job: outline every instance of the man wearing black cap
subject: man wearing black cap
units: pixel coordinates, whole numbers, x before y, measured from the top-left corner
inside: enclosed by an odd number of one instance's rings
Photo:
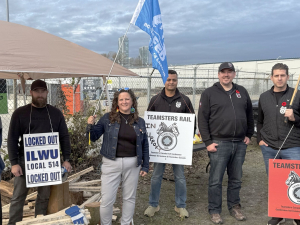
[[[239,194],[241,187],[242,167],[245,157],[247,147],[254,132],[254,124],[252,108],[252,104],[248,93],[245,88],[232,82],[236,74],[233,64],[229,62],[225,62],[220,65],[218,75],[219,81],[202,93],[199,105],[198,118],[199,131],[207,148],[211,166],[209,179],[208,198],[209,205],[208,210],[211,217],[211,221],[216,224],[224,223],[221,217],[222,203],[222,183],[225,170],[227,169],[228,178],[227,199],[227,205],[231,215],[239,221],[246,220],[246,218],[241,211],[240,199]]]
[[[25,168],[24,151],[23,134],[36,133],[43,133],[54,132],[59,132],[59,140],[62,153],[64,160],[63,166],[70,172],[71,170],[71,166],[69,162],[71,150],[68,131],[63,114],[56,108],[48,104],[47,103],[47,96],[48,92],[46,83],[41,80],[37,80],[32,83],[30,93],[32,97],[32,103],[18,108],[14,112],[11,119],[10,124],[7,143],[8,143],[8,147],[9,159],[11,163],[11,172],[15,175],[14,184],[14,190],[9,213],[9,225],[15,224],[17,222],[22,220],[23,214],[23,207],[28,191],[26,187]],[[38,188],[38,194],[35,207],[35,215],[46,215],[50,192],[50,186],[42,186]]]

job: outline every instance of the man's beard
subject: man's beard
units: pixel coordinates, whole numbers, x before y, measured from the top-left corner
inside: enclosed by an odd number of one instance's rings
[[[40,97],[36,98],[35,99],[32,95],[32,102],[34,105],[35,106],[39,108],[45,107],[47,103],[47,97],[45,98]]]

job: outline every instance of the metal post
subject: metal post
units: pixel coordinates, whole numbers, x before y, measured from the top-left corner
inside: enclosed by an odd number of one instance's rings
[[[6,4],[7,14],[7,22],[9,22],[9,4],[8,0],[6,0]]]
[[[75,113],[75,90],[76,86],[74,84],[73,86],[73,116]]]
[[[151,79],[148,79],[151,77],[148,77],[147,82],[148,82],[147,89],[147,105],[149,105],[151,92],[151,86],[150,88],[151,84]],[[147,63],[147,74],[149,74],[149,66]]]
[[[17,82],[14,78],[13,83],[13,107],[15,111],[17,108]],[[9,22],[9,4],[8,0],[6,0],[6,4],[7,16],[7,22]]]
[[[151,77],[154,72],[155,68],[154,70],[154,67],[149,77],[148,78],[147,94],[147,106],[150,102],[151,98]],[[149,68],[148,70],[148,75],[149,73]]]
[[[193,90],[193,106],[195,109],[195,102],[196,88],[196,80],[197,68],[199,67],[194,67],[194,75]]]
[[[147,104],[148,106],[150,101],[151,95],[151,76],[149,76],[147,80],[148,80],[147,91]]]
[[[15,78],[13,81],[13,96],[14,110],[18,109],[17,108],[17,81]]]

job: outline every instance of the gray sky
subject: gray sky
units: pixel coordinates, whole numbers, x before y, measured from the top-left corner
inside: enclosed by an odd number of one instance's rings
[[[174,65],[231,61],[262,60],[262,59],[291,58],[300,57],[300,0],[230,0],[160,0],[160,6],[163,22],[168,63]],[[99,53],[107,53],[111,51],[117,51],[118,45],[118,38],[125,33],[137,4],[139,0],[25,0],[9,0],[10,22],[26,25],[56,35]],[[132,25],[128,32],[130,57],[137,57],[139,47],[149,45],[149,36],[138,28]],[[0,20],[6,20],[6,0],[0,0]]]

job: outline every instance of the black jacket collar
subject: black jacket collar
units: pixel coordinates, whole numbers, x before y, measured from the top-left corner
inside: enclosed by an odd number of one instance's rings
[[[220,83],[221,82],[217,82],[213,85],[220,89],[224,91],[225,93],[225,89],[223,87]],[[232,82],[233,88],[233,90],[239,90],[239,85],[236,84]]]
[[[288,84],[287,83],[287,87],[283,94],[286,94],[288,92],[289,88]],[[271,94],[274,94],[274,85],[273,85],[270,90]]]
[[[175,95],[170,98],[176,99],[180,97],[180,94],[178,89],[176,87]],[[161,92],[161,96],[166,99],[170,97],[166,96],[165,92],[165,88],[163,88]]]

